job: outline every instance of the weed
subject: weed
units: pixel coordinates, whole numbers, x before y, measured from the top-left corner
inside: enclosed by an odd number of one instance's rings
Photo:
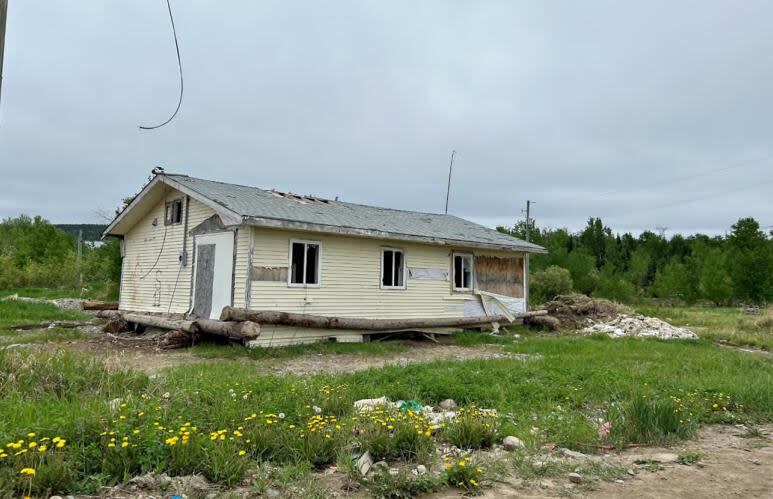
[[[465,490],[469,493],[477,493],[480,489],[484,482],[484,475],[485,469],[469,456],[464,456],[458,459],[447,456],[444,459],[444,469],[441,476],[443,482],[450,486]]]
[[[441,480],[428,474],[415,476],[411,473],[404,470],[400,470],[394,475],[386,468],[380,468],[366,480],[361,480],[362,484],[375,499],[410,499],[437,490],[441,485]]]
[[[699,452],[693,451],[687,451],[680,453],[678,458],[678,462],[685,465],[690,465],[694,464],[698,462],[703,458],[703,454]]]
[[[499,438],[499,418],[496,411],[481,409],[474,406],[464,407],[458,410],[455,418],[443,429],[443,438],[451,444],[463,449],[476,449],[487,448],[494,444]]]

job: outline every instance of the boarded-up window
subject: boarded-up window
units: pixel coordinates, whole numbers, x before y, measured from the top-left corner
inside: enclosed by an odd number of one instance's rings
[[[517,257],[503,258],[488,256],[476,256],[475,261],[476,275],[478,287],[480,290],[521,299],[524,296],[523,291],[523,259]]]
[[[404,282],[404,254],[400,249],[382,249],[381,284],[383,288],[397,288],[401,289],[405,287]]]
[[[171,225],[178,224],[182,223],[183,215],[183,202],[182,198],[181,198],[170,201],[165,204],[165,225]]]
[[[472,289],[473,263],[472,255],[455,253],[453,256],[454,289],[460,291],[467,291]]]
[[[317,285],[319,282],[319,243],[307,241],[291,241],[290,270],[290,275],[289,284],[298,286]]]

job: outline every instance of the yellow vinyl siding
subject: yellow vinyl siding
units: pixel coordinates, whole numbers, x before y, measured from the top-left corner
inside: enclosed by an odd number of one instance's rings
[[[253,267],[288,267],[290,239],[320,241],[320,287],[288,287],[287,282],[252,281],[249,309],[274,310],[346,317],[393,318],[456,317],[465,315],[459,301],[478,298],[471,294],[463,295],[452,292],[450,278],[452,251],[495,256],[511,256],[515,254],[501,251],[479,251],[461,247],[456,248],[423,244],[259,228],[254,228]],[[380,288],[381,268],[381,250],[385,247],[403,249],[407,268],[416,267],[448,270],[450,280],[442,281],[411,279],[406,269],[404,289],[384,289]],[[240,250],[240,258],[246,258]]]
[[[234,296],[233,305],[236,307],[246,307],[246,291],[247,290],[250,267],[250,239],[252,232],[252,227],[242,226],[237,230],[236,241],[236,258],[234,266]]]
[[[157,312],[186,313],[190,304],[191,274],[193,266],[193,238],[189,235],[187,239],[188,265],[180,268],[179,256],[183,249],[183,237],[185,222],[166,226],[164,222],[165,202],[185,196],[180,192],[170,189],[169,193],[133,227],[127,233],[124,240],[125,250],[122,267],[120,306],[122,310]],[[214,214],[212,209],[191,198],[189,209],[182,208],[189,218],[187,226],[189,231]],[[158,222],[154,227],[152,223],[155,218]],[[158,291],[159,297],[155,296]]]

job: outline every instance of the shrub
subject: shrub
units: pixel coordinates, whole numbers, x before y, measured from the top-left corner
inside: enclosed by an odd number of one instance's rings
[[[499,419],[495,411],[478,409],[474,406],[458,409],[456,418],[443,429],[443,436],[446,441],[462,449],[477,449],[490,447],[499,439]]]
[[[531,295],[536,303],[541,303],[554,297],[561,294],[568,294],[574,289],[570,272],[566,269],[553,265],[542,271],[538,271],[532,276],[531,283]]]

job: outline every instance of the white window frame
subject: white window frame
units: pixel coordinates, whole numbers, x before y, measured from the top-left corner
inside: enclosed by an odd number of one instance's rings
[[[470,292],[474,290],[475,276],[474,256],[472,253],[452,252],[451,265],[451,277],[452,275],[451,283],[453,291],[458,292]],[[462,257],[469,257],[471,266],[470,269],[470,287],[456,287],[456,275],[455,260],[457,256]]]
[[[387,247],[382,247],[380,253],[380,261],[379,284],[381,289],[390,290],[405,290],[406,288],[407,267],[405,250],[401,248]],[[402,265],[403,269],[402,276],[403,280],[401,286],[387,286],[383,284],[384,260],[384,255],[385,251],[393,251],[393,271],[394,269],[394,252],[400,252],[402,255]]]
[[[299,288],[319,288],[321,284],[322,268],[322,245],[320,241],[316,240],[290,239],[288,249],[288,287]],[[304,244],[303,275],[305,281],[307,250],[306,245],[315,245],[318,247],[317,262],[317,283],[310,284],[302,283],[292,283],[292,253],[293,245],[296,244]]]

